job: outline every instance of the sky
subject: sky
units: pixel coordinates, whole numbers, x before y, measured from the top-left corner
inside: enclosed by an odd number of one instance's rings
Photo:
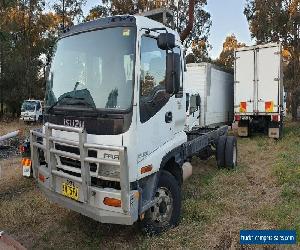
[[[252,43],[247,20],[243,13],[246,2],[245,0],[208,0],[208,4],[206,8],[211,15],[212,25],[210,33],[209,41],[213,47],[212,51],[209,53],[212,58],[217,58],[222,50],[222,46],[224,41],[227,36],[233,33],[237,36],[238,41],[246,43],[246,45],[251,45]]]
[[[210,52],[210,56],[214,59],[219,56],[219,55],[222,50],[222,46],[224,41],[227,36],[233,33],[237,36],[238,41],[246,43],[247,45],[251,45],[254,42],[251,39],[247,20],[243,13],[244,7],[247,0],[207,0],[208,4],[206,8],[211,15],[212,25],[210,33],[209,41],[213,48]],[[102,0],[87,0],[87,4],[84,8],[85,15],[93,7],[99,4]]]

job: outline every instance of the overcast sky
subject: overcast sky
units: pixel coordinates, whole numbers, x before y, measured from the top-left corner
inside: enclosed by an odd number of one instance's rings
[[[247,44],[248,45],[252,44],[247,21],[243,13],[244,7],[246,0],[208,0],[208,4],[206,8],[209,12],[211,14],[212,24],[209,40],[213,48],[210,52],[210,57],[214,58],[218,57],[222,49],[222,45],[224,41],[226,36],[233,33],[237,36],[238,40]],[[84,8],[85,15],[93,7],[101,3],[101,0],[87,0],[87,4]]]

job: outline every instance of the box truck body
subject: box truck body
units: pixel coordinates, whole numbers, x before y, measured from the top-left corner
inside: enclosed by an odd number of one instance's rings
[[[270,44],[239,48],[235,52],[235,64],[234,68],[235,72],[235,102],[234,106],[235,112],[235,119],[239,124],[239,136],[248,136],[251,130],[260,129],[269,132],[269,136],[272,137],[279,138],[279,134],[282,127],[282,121],[284,108],[283,91],[283,77],[282,68],[281,45],[278,43],[270,43]],[[274,129],[279,129],[276,134]]]
[[[186,93],[188,93],[189,103],[189,107],[187,111],[187,127],[192,127],[196,125],[203,127],[207,127],[222,124],[231,124],[233,120],[233,112],[234,78],[232,73],[223,70],[215,65],[208,63],[192,63],[187,65],[187,70]],[[195,96],[200,95],[200,106],[195,108],[196,105]]]

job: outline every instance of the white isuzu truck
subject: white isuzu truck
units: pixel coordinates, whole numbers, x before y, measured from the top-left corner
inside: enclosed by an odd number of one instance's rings
[[[281,45],[278,43],[271,43],[267,44],[240,48],[235,51],[235,106],[235,120],[238,124],[238,135],[244,137],[251,135],[251,131],[261,131],[266,133],[272,138],[278,138],[282,137],[284,109],[284,98],[283,75],[282,66]]]
[[[29,99],[30,100],[25,100],[22,104],[21,109],[21,113],[20,120],[24,121],[25,122],[41,122],[43,118],[43,102],[39,100],[35,100]]]
[[[96,20],[75,26],[61,36],[56,45],[47,83],[44,123],[42,130],[31,130],[30,146],[32,170],[40,188],[51,201],[101,222],[131,225],[139,220],[145,231],[151,233],[158,233],[178,224],[181,210],[181,189],[183,181],[192,174],[191,158],[205,152],[207,157],[217,155],[218,167],[234,168],[237,163],[237,145],[235,137],[227,136],[227,126],[209,128],[193,127],[185,131],[186,109],[186,94],[185,89],[186,79],[184,49],[181,42],[184,38],[171,29],[158,22],[142,16],[115,16]]]

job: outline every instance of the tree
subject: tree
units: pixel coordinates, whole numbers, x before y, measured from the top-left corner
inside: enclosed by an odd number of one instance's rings
[[[257,43],[276,42],[281,41],[285,49],[289,52],[287,65],[285,68],[285,87],[290,93],[292,97],[291,109],[293,119],[295,119],[297,115],[297,108],[300,103],[300,24],[300,0],[247,0],[247,4],[245,8],[244,13],[248,20],[252,37],[257,39]]]
[[[246,46],[245,45],[245,44],[239,42],[234,34],[230,34],[232,35],[227,36],[223,44],[223,49],[219,57],[215,62],[217,64],[229,70],[233,70],[234,62],[234,50],[238,48]]]
[[[86,4],[86,0],[56,0],[56,1],[53,6],[53,8],[56,14],[60,17],[61,21],[61,25],[63,29],[66,27],[71,26],[73,25],[75,21],[80,21],[83,17],[83,12],[82,7]]]
[[[107,11],[109,11],[107,7],[102,5],[99,5],[94,7],[88,12],[90,13],[86,16],[85,21],[89,21],[97,19],[103,17],[107,16],[109,12]]]
[[[52,13],[45,13],[45,0],[27,0],[5,1],[0,1],[0,24],[1,36],[0,51],[1,73],[0,84],[1,112],[3,112],[4,103],[11,113],[15,114],[20,111],[20,104],[24,99],[33,98],[43,98],[44,86],[43,70],[46,62],[42,60],[42,56],[49,56],[51,52],[51,47],[55,39],[56,33],[55,25],[56,16]]]
[[[87,21],[102,17],[109,15],[126,14],[135,14],[163,7],[166,7],[172,10],[174,14],[175,25],[179,33],[184,30],[187,24],[188,18],[189,0],[179,0],[176,6],[174,3],[176,1],[156,1],[140,0],[136,1],[128,0],[104,0],[101,4],[91,9],[86,19]],[[197,0],[195,6],[195,20],[194,27],[191,33],[184,42],[185,48],[193,48],[190,50],[195,61],[208,61],[208,49],[211,47],[208,43],[208,38],[211,25],[210,14],[203,8],[207,5],[207,0]]]

